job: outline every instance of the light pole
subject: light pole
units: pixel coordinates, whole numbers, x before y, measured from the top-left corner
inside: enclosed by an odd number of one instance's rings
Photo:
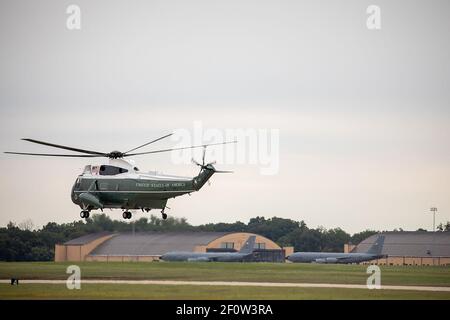
[[[437,208],[436,207],[432,207],[431,206],[430,211],[433,212],[433,232],[435,232],[435,215],[437,211]]]

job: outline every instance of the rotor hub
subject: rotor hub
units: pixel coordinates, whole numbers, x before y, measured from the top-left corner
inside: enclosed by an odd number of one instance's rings
[[[108,157],[112,159],[116,159],[125,157],[124,156],[124,153],[121,152],[116,150],[117,151],[113,151],[107,154]]]

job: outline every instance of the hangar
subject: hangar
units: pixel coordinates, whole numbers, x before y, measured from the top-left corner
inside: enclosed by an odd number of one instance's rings
[[[368,262],[383,265],[450,265],[450,232],[402,231],[400,232],[388,232],[380,233],[385,236],[382,253],[389,257]],[[346,245],[344,249],[345,252],[366,252],[369,247],[375,242],[379,234],[375,234],[364,240],[356,246]]]
[[[158,261],[160,256],[171,251],[209,252],[214,251],[231,252],[238,251],[251,234],[243,232],[158,232],[112,233],[103,232],[83,236],[55,246],[55,261],[138,261]],[[292,247],[282,248],[266,237],[256,235],[255,252],[251,261],[284,262],[286,255],[294,252]]]

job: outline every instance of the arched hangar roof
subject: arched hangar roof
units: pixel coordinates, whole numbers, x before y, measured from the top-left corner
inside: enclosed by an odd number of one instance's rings
[[[450,257],[450,232],[445,232],[403,231],[401,232],[386,232],[379,234],[373,235],[364,240],[355,248],[353,252],[366,252],[370,246],[374,243],[379,235],[385,236],[382,253],[391,256],[444,257]]]
[[[137,232],[135,233],[120,233],[107,240],[94,249],[90,254],[92,256],[98,255],[109,256],[144,256],[161,255],[171,251],[193,251],[199,246],[219,248],[221,242],[232,242],[236,243],[235,249],[238,249],[251,234],[238,232]],[[262,236],[257,235],[256,242],[262,242],[266,243],[266,247],[272,249],[282,249],[272,241]]]
[[[100,245],[91,252],[90,255],[108,255],[112,256],[117,255],[160,255],[170,251],[193,251],[196,246],[206,245],[210,242],[227,234],[224,232],[138,232],[134,233],[120,233]]]

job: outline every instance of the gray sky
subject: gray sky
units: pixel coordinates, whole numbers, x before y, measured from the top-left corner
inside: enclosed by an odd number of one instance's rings
[[[255,165],[226,166],[235,174],[212,177],[212,185],[193,195],[170,200],[168,213],[194,223],[246,221],[255,215],[276,216],[306,221],[309,226],[341,227],[350,232],[366,229],[431,228],[430,206],[438,206],[437,222],[450,220],[450,40],[449,1],[441,1],[215,1],[35,1],[1,0],[0,8],[0,150],[48,152],[54,150],[20,141],[23,136],[104,151],[128,149],[178,128],[192,129],[193,121],[201,121],[205,128],[280,128],[280,170],[278,175],[263,176]],[[79,208],[70,202],[70,188],[87,160],[31,158],[1,154],[0,196],[2,201],[0,225],[30,218],[39,226],[49,221],[68,222],[79,218]],[[173,165],[169,153],[135,158],[139,168],[183,175],[195,175],[198,168],[188,165]],[[381,31],[366,29],[366,9],[371,3],[381,7]],[[81,30],[68,31],[66,8],[71,3],[81,7]],[[174,143],[169,140],[154,146],[168,147]],[[120,211],[113,211],[112,217],[120,219]]]

